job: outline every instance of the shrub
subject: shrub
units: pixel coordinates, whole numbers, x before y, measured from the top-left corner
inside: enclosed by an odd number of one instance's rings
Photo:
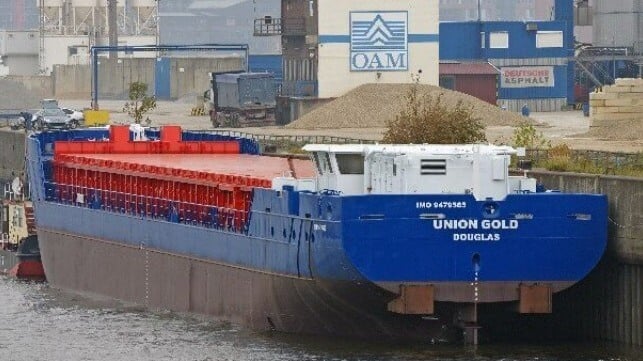
[[[538,132],[532,124],[525,122],[518,126],[514,131],[513,136],[513,145],[516,147],[523,147],[529,149],[536,149],[551,148],[551,142],[546,139],[542,133],[543,132]]]
[[[474,143],[486,141],[484,127],[479,118],[475,117],[472,108],[464,106],[463,102],[459,102],[453,107],[449,107],[442,102],[442,96],[419,95],[417,83],[411,87],[406,97],[407,105],[394,120],[387,122],[387,129],[383,138],[383,143],[402,144],[451,144]]]

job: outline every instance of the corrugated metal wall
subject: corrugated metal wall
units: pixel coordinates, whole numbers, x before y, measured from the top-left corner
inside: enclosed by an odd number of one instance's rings
[[[485,101],[496,106],[497,102],[498,81],[497,76],[493,75],[454,75],[454,90],[470,95]]]
[[[608,1],[594,1],[594,37],[594,46],[615,47],[632,47],[639,53],[643,53],[643,0],[612,0]]]
[[[283,80],[281,84],[281,95],[300,96],[317,96],[318,92],[317,85],[317,63],[316,59],[300,58],[288,58],[284,57],[283,62]]]
[[[521,111],[523,106],[527,105],[530,111],[535,112],[550,112],[562,110],[567,104],[567,98],[556,98],[534,99],[499,99],[498,102],[500,106],[506,107],[507,110],[519,112]]]
[[[275,81],[279,81],[283,78],[282,63],[282,55],[249,55],[249,68],[251,72],[267,72],[275,75]]]
[[[543,112],[558,111],[562,110],[568,103],[569,80],[568,73],[568,60],[565,58],[528,58],[524,59],[489,59],[490,63],[499,68],[509,66],[513,67],[518,66],[554,66],[554,87],[548,87],[504,88],[499,88],[498,103],[503,106],[512,111],[520,111],[524,105],[527,105],[531,111]]]

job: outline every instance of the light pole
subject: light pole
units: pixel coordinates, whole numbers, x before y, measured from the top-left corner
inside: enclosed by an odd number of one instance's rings
[[[482,19],[481,14],[481,0],[477,0],[477,12],[478,22],[481,22]]]
[[[156,4],[155,15],[156,22],[155,41],[155,45],[158,47],[160,44],[160,18],[159,14],[160,0],[156,0]],[[157,58],[161,55],[160,54],[157,50],[156,56]]]
[[[612,53],[613,61],[612,59],[613,75],[613,81],[615,84],[616,76],[616,64],[615,53],[616,49],[615,44],[615,35],[614,33],[612,40]]]

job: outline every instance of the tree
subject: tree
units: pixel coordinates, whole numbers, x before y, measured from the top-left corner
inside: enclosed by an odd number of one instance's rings
[[[442,94],[435,96],[418,94],[418,84],[416,83],[411,88],[406,96],[407,105],[394,120],[387,122],[388,128],[384,135],[383,142],[395,144],[461,144],[485,142],[486,138],[483,124],[474,115],[472,107],[466,107],[460,100],[454,107],[450,107],[442,102]]]
[[[545,138],[542,132],[537,131],[533,124],[527,122],[523,122],[514,130],[513,137],[513,145],[516,147],[524,147],[528,149],[544,149],[551,148],[551,142]]]
[[[148,85],[143,82],[131,82],[129,89],[129,96],[130,102],[126,102],[123,108],[123,111],[129,114],[134,120],[136,124],[140,124],[145,114],[150,111],[156,108],[156,100],[154,96],[147,96]],[[147,117],[145,122],[150,123],[149,117]]]

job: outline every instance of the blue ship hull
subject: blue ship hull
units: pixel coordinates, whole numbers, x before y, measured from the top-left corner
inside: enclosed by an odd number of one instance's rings
[[[47,278],[52,285],[69,290],[101,294],[151,307],[207,314],[240,323],[256,329],[272,329],[290,332],[388,338],[443,338],[451,327],[459,304],[510,302],[519,300],[519,285],[545,284],[554,292],[567,288],[586,276],[602,257],[606,242],[607,203],[605,196],[555,193],[512,194],[502,201],[476,201],[471,195],[377,195],[357,196],[263,189],[254,189],[248,223],[241,232],[214,224],[176,219],[170,215],[146,214],[125,209],[108,209],[97,205],[62,202],[52,190],[56,187],[48,177],[48,159],[41,136],[28,139],[28,162],[42,256]],[[387,308],[404,286],[429,286],[434,289],[435,313],[433,318],[390,312]],[[471,286],[475,276],[477,291]]]

